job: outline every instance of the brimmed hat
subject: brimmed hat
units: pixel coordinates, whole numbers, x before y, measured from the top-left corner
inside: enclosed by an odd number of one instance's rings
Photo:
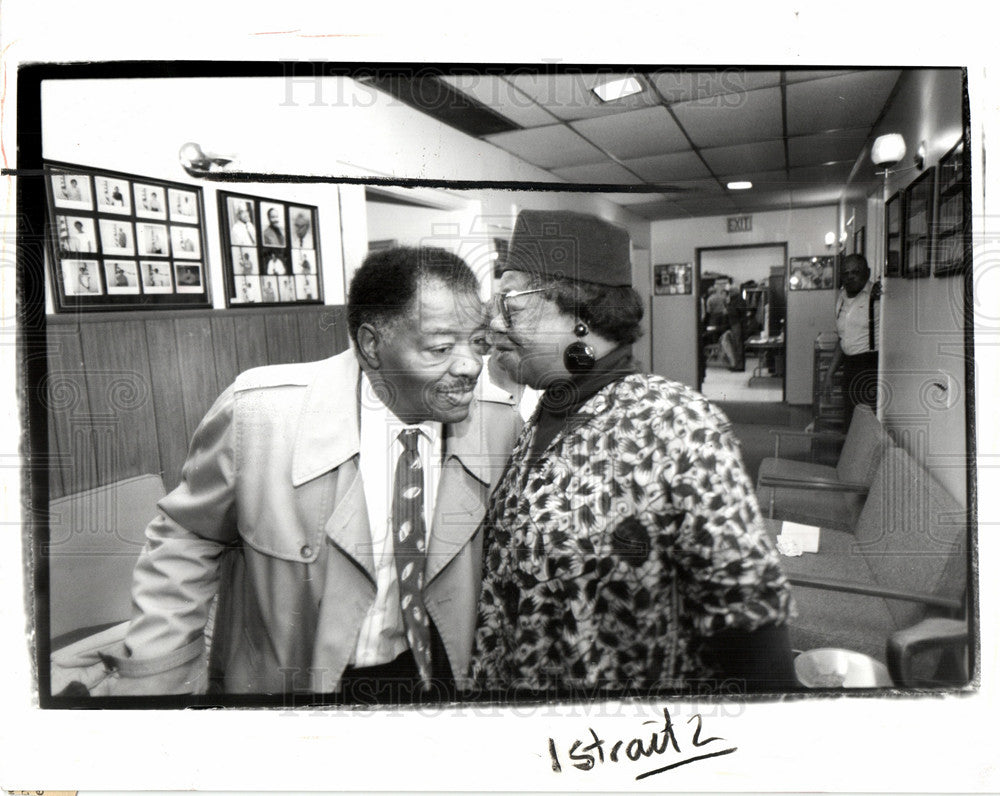
[[[591,215],[569,211],[523,210],[517,217],[506,260],[500,271],[516,270],[543,277],[555,277],[610,286],[631,286],[630,237],[625,229]]]

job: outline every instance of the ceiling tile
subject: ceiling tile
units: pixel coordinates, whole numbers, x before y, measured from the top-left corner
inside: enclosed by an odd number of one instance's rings
[[[710,177],[710,173],[695,152],[689,151],[678,153],[652,156],[624,161],[624,165],[646,180],[653,182],[671,182],[677,180],[686,180]]]
[[[838,129],[870,128],[878,117],[899,76],[899,70],[867,70],[848,74],[789,85],[786,90],[788,135],[800,135]]]
[[[777,88],[766,88],[739,94],[720,95],[673,105],[672,109],[680,123],[696,146],[703,147],[725,146],[779,138],[782,134],[781,91]]]
[[[502,133],[488,136],[484,139],[527,161],[543,168],[558,168],[600,162],[607,159],[603,152],[586,141],[568,127],[560,124],[545,127]]]
[[[793,191],[803,186],[817,183],[835,185],[839,191],[843,189],[854,163],[838,163],[827,165],[803,167],[789,170],[789,176],[790,186]]]
[[[668,200],[663,200],[654,202],[629,206],[630,211],[648,220],[657,220],[686,217],[691,215],[683,210],[674,201]]]
[[[595,86],[611,80],[630,76],[629,73],[578,73],[551,74],[513,74],[505,78],[561,120],[572,120],[614,114],[659,104],[656,94],[647,87],[643,92],[611,102],[603,102],[590,90]],[[645,79],[637,76],[641,83]]]
[[[537,104],[500,76],[488,75],[449,75],[440,77],[441,80],[501,114],[522,127],[529,128],[553,124],[557,120]]]
[[[643,191],[644,192],[637,192],[600,193],[601,197],[620,205],[632,207],[632,205],[648,203],[667,199],[667,195],[662,193],[651,193]]]
[[[648,108],[573,122],[571,126],[591,141],[618,159],[637,158],[650,155],[682,151],[689,147],[687,140],[668,111],[662,106]]]
[[[637,184],[643,182],[640,178],[627,169],[615,162],[609,160],[600,163],[551,169],[553,173],[568,181],[600,184],[617,185]]]
[[[855,162],[862,150],[866,148],[868,137],[868,127],[849,130],[838,130],[806,136],[790,137],[788,142],[789,156],[789,166],[793,167],[822,164],[827,162],[846,161]]]
[[[735,94],[756,89],[780,85],[781,75],[780,71],[762,71],[738,69],[695,71],[685,70],[668,70],[646,73],[650,81],[660,93],[664,101],[672,103],[694,100],[704,97],[726,94]]]
[[[733,195],[733,202],[739,212],[758,212],[766,210],[772,210],[787,209],[791,207],[792,197],[790,190],[762,190],[760,191],[752,191]]]
[[[783,169],[785,165],[785,154],[783,142],[779,140],[724,147],[701,149],[701,155],[716,175],[736,176],[741,175],[751,175],[756,172]]]

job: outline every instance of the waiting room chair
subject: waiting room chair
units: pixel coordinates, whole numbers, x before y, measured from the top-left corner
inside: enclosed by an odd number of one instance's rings
[[[50,501],[49,539],[44,548],[49,572],[49,624],[53,650],[130,618],[131,612],[131,594],[132,572],[145,543],[144,529],[157,512],[156,503],[166,494],[160,475],[142,475]]]
[[[761,463],[758,476],[757,491],[758,500],[769,517],[842,530],[854,529],[865,502],[865,497],[882,457],[893,445],[893,441],[868,406],[857,406],[846,437],[830,434],[780,430],[771,430],[775,437],[775,456],[766,458]],[[785,436],[813,441],[844,441],[837,463],[833,466],[781,457],[781,442]]]
[[[854,532],[825,528],[821,529],[819,553],[782,558],[782,566],[790,582],[799,614],[789,622],[792,646],[800,651],[828,647],[858,651],[884,662],[888,654],[898,686],[912,684],[919,677],[930,681],[934,677],[913,670],[914,655],[934,643],[937,649],[962,645],[966,597],[967,560],[966,549],[967,511],[904,450],[895,446],[882,457]],[[946,628],[951,640],[921,641],[932,638],[926,623],[938,619],[952,620],[946,627],[937,627],[939,638]]]

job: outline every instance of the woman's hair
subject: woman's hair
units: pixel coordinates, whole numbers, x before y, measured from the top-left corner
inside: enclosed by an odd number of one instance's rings
[[[533,286],[546,289],[546,298],[553,301],[563,313],[577,317],[596,333],[620,345],[630,344],[638,340],[642,333],[640,326],[644,311],[641,299],[636,291],[630,286],[609,286],[552,277],[536,277]]]

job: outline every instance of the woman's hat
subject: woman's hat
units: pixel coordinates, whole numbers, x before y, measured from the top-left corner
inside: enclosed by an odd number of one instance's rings
[[[623,228],[594,216],[570,211],[522,210],[517,217],[506,260],[500,271],[516,270],[543,277],[553,277],[611,286],[632,286],[629,233]]]

